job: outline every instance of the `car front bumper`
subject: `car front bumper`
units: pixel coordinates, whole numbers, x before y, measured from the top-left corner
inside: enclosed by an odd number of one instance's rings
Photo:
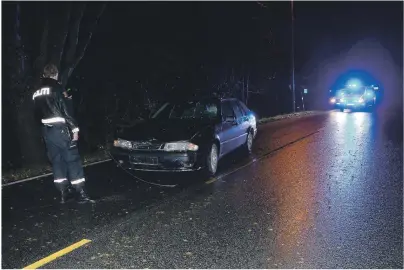
[[[201,159],[198,152],[175,152],[153,151],[131,151],[114,147],[111,150],[111,154],[115,161],[124,168],[133,170],[144,171],[169,172],[197,171],[202,168]]]
[[[345,103],[336,103],[335,106],[337,108],[362,108],[371,107],[374,105],[370,103],[365,103],[351,102],[347,102]]]

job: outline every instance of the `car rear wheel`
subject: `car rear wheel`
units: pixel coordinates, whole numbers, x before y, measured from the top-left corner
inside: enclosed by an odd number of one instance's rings
[[[207,151],[206,161],[205,172],[207,175],[208,176],[213,176],[216,174],[218,165],[219,157],[218,148],[216,143],[212,143],[208,152]]]

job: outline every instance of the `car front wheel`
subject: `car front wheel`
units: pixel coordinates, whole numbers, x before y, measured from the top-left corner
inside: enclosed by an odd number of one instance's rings
[[[251,154],[252,150],[253,140],[254,137],[251,130],[250,132],[248,132],[245,144],[244,145],[244,150],[247,155]]]

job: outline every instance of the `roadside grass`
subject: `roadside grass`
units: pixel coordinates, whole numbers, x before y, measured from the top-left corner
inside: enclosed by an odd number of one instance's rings
[[[39,177],[52,173],[51,165],[48,163],[44,164],[39,164],[34,167],[28,168],[20,168],[15,170],[3,171],[2,169],[2,184],[6,184],[12,182],[28,178]],[[82,155],[83,160],[83,165],[85,166],[92,163],[109,159],[109,157],[105,150],[101,150],[90,154],[86,154]]]
[[[292,118],[300,117],[304,116],[317,114],[322,113],[324,112],[322,111],[302,111],[304,112],[300,112],[283,114],[271,117],[262,118],[258,120],[258,124],[264,124],[270,122]]]
[[[14,170],[8,170],[6,171],[2,170],[2,184],[5,184],[29,178],[40,177],[52,173],[50,164],[41,164],[36,166],[28,168],[21,168]],[[262,118],[258,120],[258,125],[267,123],[295,117],[300,117],[304,116],[318,114],[323,112],[321,111],[305,111],[303,112],[299,112],[279,115],[271,117]],[[82,155],[83,159],[83,165],[85,166],[89,164],[110,159],[107,153],[103,148],[98,151],[93,153],[87,154]]]

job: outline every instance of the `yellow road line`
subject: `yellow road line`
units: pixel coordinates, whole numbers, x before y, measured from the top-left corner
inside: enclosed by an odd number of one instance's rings
[[[215,178],[213,178],[205,182],[206,184],[210,184],[216,181],[218,179]]]
[[[24,269],[36,269],[48,263],[53,261],[58,258],[88,243],[92,241],[91,240],[85,239],[82,240],[74,244],[48,256],[30,265],[23,268]]]

